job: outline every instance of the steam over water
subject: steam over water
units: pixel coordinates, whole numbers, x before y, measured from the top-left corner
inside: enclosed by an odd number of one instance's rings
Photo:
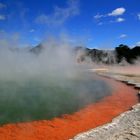
[[[42,52],[41,54],[37,55],[31,52],[21,51],[14,51],[10,49],[6,48],[0,48],[0,124],[3,124],[11,122],[16,122],[36,120],[45,119],[51,119],[60,116],[64,114],[72,113],[78,110],[88,104],[93,103],[110,94],[111,94],[111,89],[109,85],[103,81],[99,80],[94,74],[87,71],[84,66],[77,66],[72,50],[68,46],[62,47],[63,46],[53,47],[47,46]]]

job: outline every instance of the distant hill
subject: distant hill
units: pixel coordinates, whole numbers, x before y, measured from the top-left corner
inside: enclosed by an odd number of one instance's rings
[[[31,49],[30,48],[30,52],[32,52],[36,54],[38,54],[42,52],[44,48],[42,44],[40,42],[40,44],[36,46]]]
[[[91,62],[100,63],[108,64],[123,63],[121,62],[125,61],[130,64],[133,64],[135,60],[140,57],[140,46],[136,46],[133,48],[129,48],[127,45],[121,44],[113,50],[107,50],[91,49],[80,46],[74,47],[74,53],[76,56],[78,62],[82,62],[90,60]],[[32,52],[36,54],[42,53],[40,52],[43,51],[44,48],[42,44],[40,44],[30,50]]]
[[[89,59],[93,62],[98,63],[102,63],[111,64],[116,62],[116,60],[115,51],[113,50],[101,50],[95,49],[83,48],[79,47],[76,49],[78,57],[78,62],[87,61],[85,60]]]

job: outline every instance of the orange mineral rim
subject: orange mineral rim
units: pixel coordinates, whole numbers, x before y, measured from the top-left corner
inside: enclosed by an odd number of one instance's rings
[[[121,113],[129,109],[130,109],[130,107],[138,102],[138,99],[136,93],[137,93],[135,89],[124,84],[111,79],[103,78],[107,82],[114,88],[112,96],[108,96],[96,103],[88,105],[88,106],[70,115],[64,115],[60,118],[55,118],[51,120],[44,120],[24,123],[10,124],[5,125],[0,127],[0,140],[67,140],[73,137],[77,134],[104,124],[111,121],[112,119]]]

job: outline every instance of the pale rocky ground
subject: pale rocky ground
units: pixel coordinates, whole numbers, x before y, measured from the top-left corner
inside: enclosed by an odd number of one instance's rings
[[[112,122],[107,124],[84,133],[82,133],[76,136],[73,140],[140,140],[140,104],[138,104],[132,108],[134,109],[130,111],[128,111],[122,114],[116,118],[112,120]]]
[[[80,135],[75,136],[72,140],[140,140],[140,103],[132,107],[132,110],[122,113],[121,115],[113,119],[112,122],[109,123],[91,130],[87,132],[79,134]],[[125,82],[127,85],[127,81],[128,81],[134,85],[132,86],[138,85],[138,91],[140,91],[140,86],[139,88],[140,82],[140,76],[138,75],[132,74],[134,75],[130,74],[125,73],[125,74],[112,73],[102,70],[104,71],[100,70],[99,69],[98,74],[105,76],[121,81]],[[138,95],[139,96],[140,98],[140,95]]]

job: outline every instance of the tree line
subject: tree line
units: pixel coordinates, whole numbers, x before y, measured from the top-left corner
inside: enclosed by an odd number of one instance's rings
[[[90,58],[92,62],[108,64],[120,63],[124,60],[128,63],[133,64],[137,59],[138,58],[140,57],[140,46],[136,46],[132,48],[129,47],[129,46],[122,44],[121,44],[118,46],[113,50],[106,50],[92,49],[80,47],[77,47],[76,50],[77,51],[79,52],[80,51],[78,59],[79,62],[86,61],[87,58]]]

